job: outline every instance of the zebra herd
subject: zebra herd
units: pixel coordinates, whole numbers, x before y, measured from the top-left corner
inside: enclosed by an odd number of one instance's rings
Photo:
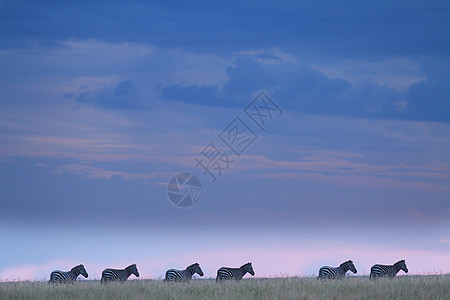
[[[204,275],[199,263],[196,263],[189,266],[184,270],[168,269],[165,274],[164,282],[183,282],[190,281],[196,272],[200,277]],[[250,262],[238,268],[221,267],[217,272],[216,282],[227,280],[240,280],[248,273],[253,276],[256,275]],[[324,266],[319,269],[319,274],[318,279],[339,279],[344,277],[349,270],[356,274],[357,272],[356,268],[351,260],[342,263],[339,267],[334,267]],[[132,264],[124,269],[105,269],[102,273],[101,283],[116,281],[125,282],[132,273],[139,278],[139,273],[136,264]],[[371,267],[370,279],[381,277],[395,277],[397,273],[401,270],[408,274],[408,270],[404,259],[392,265],[384,265],[376,264]],[[81,264],[66,272],[56,270],[51,273],[49,283],[74,283],[80,274],[87,278],[88,274],[84,266]]]
[[[320,268],[318,279],[334,279],[343,278],[349,270],[356,274],[357,272],[356,268],[351,260],[342,263],[339,267],[333,267],[325,266]],[[376,264],[371,267],[370,279],[381,277],[395,277],[398,272],[402,269],[405,273],[409,273],[406,265],[405,260],[401,260],[392,265],[382,265]]]

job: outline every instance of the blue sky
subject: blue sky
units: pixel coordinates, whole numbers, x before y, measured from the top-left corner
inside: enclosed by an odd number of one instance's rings
[[[1,1],[0,10],[0,235],[5,242],[0,247],[0,279],[45,279],[53,269],[68,269],[82,262],[95,279],[105,267],[124,267],[135,262],[144,278],[160,278],[167,268],[181,268],[198,261],[207,276],[214,276],[217,268],[226,265],[240,265],[252,260],[257,276],[312,275],[324,264],[335,265],[352,258],[361,274],[368,274],[373,263],[392,263],[405,258],[411,273],[450,272],[449,196],[450,190],[449,21],[450,5],[444,1],[379,1],[375,3],[342,1],[238,2],[215,3],[199,1],[57,2]],[[178,172],[191,172],[201,180],[204,194],[192,208],[178,209],[167,199],[167,182]],[[214,183],[196,166],[194,159],[212,140],[234,160]],[[218,137],[235,117],[240,117],[259,137],[238,158]],[[263,90],[284,112],[269,121],[265,132],[249,119],[243,110]]]

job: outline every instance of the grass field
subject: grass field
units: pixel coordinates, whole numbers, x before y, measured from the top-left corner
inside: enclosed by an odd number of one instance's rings
[[[245,279],[239,282],[227,282],[218,284],[213,280],[194,280],[189,283],[165,283],[161,281],[133,280],[123,283],[114,283],[102,286],[98,281],[80,281],[73,284],[67,284],[51,285],[45,282],[8,282],[0,283],[0,299],[446,299],[450,299],[450,275],[431,275],[429,276],[401,276],[391,279],[370,280],[366,277],[354,277],[341,280],[318,280],[314,278],[286,278],[264,279]]]

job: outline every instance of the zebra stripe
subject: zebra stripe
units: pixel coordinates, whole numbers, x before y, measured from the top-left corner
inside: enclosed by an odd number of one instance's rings
[[[397,273],[402,269],[405,273],[409,273],[406,265],[405,260],[401,260],[399,261],[393,265],[381,265],[377,264],[372,266],[371,269],[370,278],[385,277],[395,277]]]
[[[164,281],[190,281],[195,273],[199,274],[200,276],[204,275],[198,263],[196,263],[189,266],[184,270],[181,270],[171,269],[166,272]]]
[[[238,268],[234,268],[224,267],[220,268],[217,272],[217,276],[216,281],[227,280],[232,280],[230,279],[237,280],[241,280],[243,277],[247,272],[253,276],[255,275],[254,271],[252,267],[252,264],[250,262]]]
[[[139,273],[137,269],[136,264],[133,264],[122,270],[112,269],[105,269],[102,273],[102,275],[101,282],[118,281],[126,281],[131,274],[133,274],[137,277],[139,277]]]
[[[49,283],[73,283],[77,278],[80,274],[87,278],[88,274],[86,270],[82,264],[79,265],[71,269],[71,271],[66,272],[58,270],[53,271],[50,275],[50,278]]]
[[[334,268],[335,267],[324,266],[320,268],[318,278],[321,279],[334,279],[341,278],[345,277],[345,275],[349,270],[356,274],[357,272],[356,268],[351,260],[350,260],[343,263],[338,267]]]

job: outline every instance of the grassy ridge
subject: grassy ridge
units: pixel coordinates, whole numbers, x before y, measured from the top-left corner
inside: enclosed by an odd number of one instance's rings
[[[98,281],[81,281],[74,284],[62,285],[51,285],[45,282],[18,282],[0,283],[0,299],[370,299],[450,299],[450,276],[446,275],[437,276],[402,276],[392,279],[381,279],[372,281],[365,277],[355,277],[342,280],[318,280],[314,278],[286,278],[264,279],[245,279],[239,282],[227,282],[218,284],[213,280],[195,280],[189,283],[166,283],[159,281],[133,280],[123,283],[114,283],[102,286]]]

